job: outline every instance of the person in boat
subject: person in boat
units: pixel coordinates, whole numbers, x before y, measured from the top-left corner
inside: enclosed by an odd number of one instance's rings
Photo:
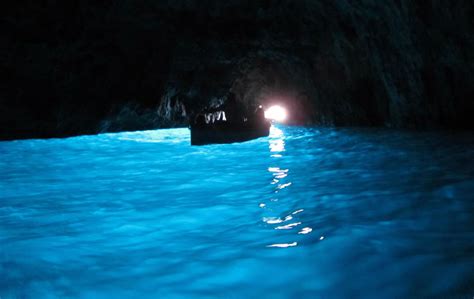
[[[262,105],[259,105],[254,113],[257,121],[262,122],[266,121],[265,120],[265,113]]]
[[[234,128],[236,129],[244,127],[254,127],[265,126],[267,122],[265,118],[263,107],[260,105],[252,112],[245,110],[242,104],[237,101],[235,94],[230,93],[225,104],[218,108],[207,109],[196,115],[193,120],[193,126],[200,128],[219,126],[225,126],[229,128]]]
[[[205,114],[201,113],[198,113],[194,118],[193,124],[192,125],[198,128],[202,128],[206,126],[206,118]]]
[[[205,109],[200,112],[195,114],[190,118],[191,120],[191,125],[195,127],[204,127],[212,125],[217,123],[221,123],[226,121],[226,117],[225,112],[220,109],[214,109],[216,108],[212,109]]]
[[[231,123],[242,123],[244,120],[244,114],[245,116],[244,110],[241,104],[238,102],[234,93],[230,93],[228,96],[227,100],[223,106],[223,109],[225,113],[226,120]]]

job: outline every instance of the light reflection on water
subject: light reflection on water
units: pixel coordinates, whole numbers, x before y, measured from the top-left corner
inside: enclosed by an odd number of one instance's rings
[[[292,183],[288,177],[289,169],[283,169],[278,166],[278,162],[284,157],[285,147],[285,136],[283,131],[279,128],[272,126],[270,130],[269,141],[269,147],[271,154],[271,158],[270,162],[272,166],[268,167],[268,171],[272,174],[273,177],[270,183],[272,185],[276,185],[274,188],[274,193],[278,193],[282,189],[290,187]],[[282,219],[278,217],[263,217],[263,221],[268,224],[274,225],[293,220],[293,216],[304,211],[303,209],[298,209]],[[283,225],[274,226],[274,230],[289,230],[296,229],[304,223],[301,222],[294,222]],[[280,248],[284,248],[297,246],[298,242],[293,242],[289,243],[276,243],[267,245],[267,247]],[[278,196],[274,196],[266,203],[262,203],[260,207],[272,211],[272,202],[278,201]],[[312,232],[312,227],[305,227],[297,234],[308,234]]]
[[[474,271],[474,200],[474,142],[472,133],[415,133],[370,129],[333,129],[286,127],[271,127],[270,137],[239,144],[190,147],[188,129],[145,131],[59,139],[0,142],[0,298],[118,298],[263,297],[283,298],[316,297],[342,298],[347,297],[380,298],[383,289],[383,298],[472,296]]]

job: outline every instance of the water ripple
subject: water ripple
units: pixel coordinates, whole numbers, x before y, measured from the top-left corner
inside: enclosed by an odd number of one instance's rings
[[[157,130],[57,139],[0,142],[0,298],[147,298],[268,297],[270,291],[277,290],[282,298],[349,297],[379,298],[381,288],[387,298],[426,297],[463,297],[474,292],[471,281],[474,276],[473,250],[474,246],[474,139],[472,133],[434,132],[405,132],[379,129],[313,128],[272,126],[270,136],[243,143],[190,147],[188,129]]]

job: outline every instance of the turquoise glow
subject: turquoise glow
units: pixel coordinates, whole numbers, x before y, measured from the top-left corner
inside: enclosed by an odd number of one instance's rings
[[[472,134],[411,133],[370,129],[328,129],[273,126],[270,137],[237,144],[190,147],[189,129],[178,129],[108,134],[60,139],[0,142],[0,298],[369,298],[472,297],[474,270],[474,140]]]

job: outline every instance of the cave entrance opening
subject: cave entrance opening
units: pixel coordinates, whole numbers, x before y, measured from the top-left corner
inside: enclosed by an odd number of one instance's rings
[[[280,122],[278,123],[284,122],[287,118],[287,110],[283,107],[279,105],[273,105],[266,109],[264,113],[265,114],[265,118],[275,122]]]
[[[279,122],[294,125],[302,125],[310,122],[313,116],[314,107],[312,95],[316,94],[315,87],[310,75],[310,71],[305,62],[287,53],[266,52],[253,56],[252,55],[241,61],[237,70],[230,90],[245,110],[251,113],[260,105],[264,107],[266,117],[274,122]]]

